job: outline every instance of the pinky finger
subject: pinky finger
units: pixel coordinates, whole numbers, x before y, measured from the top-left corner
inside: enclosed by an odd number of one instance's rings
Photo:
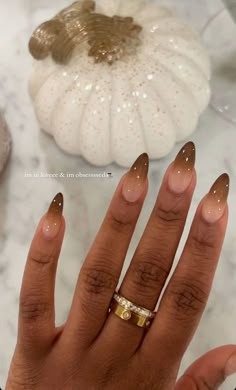
[[[65,222],[62,216],[63,206],[63,196],[59,193],[53,200],[47,213],[41,218],[32,241],[28,255],[26,264],[21,288],[19,313],[18,336],[18,343],[23,344],[24,348],[39,345],[41,350],[49,345],[55,334],[54,309],[54,298],[55,278],[58,259],[60,252],[64,234],[65,226]]]
[[[218,389],[221,384],[225,381],[226,377],[235,373],[236,373],[236,345],[226,345],[210,351],[201,357],[191,365],[177,383],[175,390],[181,390],[186,389],[191,390],[206,389],[204,390],[213,389]]]

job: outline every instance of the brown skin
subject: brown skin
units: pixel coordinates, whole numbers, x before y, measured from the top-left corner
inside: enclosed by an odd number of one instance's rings
[[[118,282],[127,250],[146,195],[148,186],[145,168],[137,165],[140,170],[142,190],[138,199],[132,202],[126,200],[122,189],[127,177],[133,179],[134,172],[132,169],[122,177],[114,195],[101,227],[87,255],[80,272],[71,308],[66,323],[59,328],[55,328],[54,295],[56,269],[66,223],[61,215],[63,209],[54,205],[41,219],[32,242],[27,260],[20,297],[18,338],[7,381],[6,390],[121,390],[174,390],[188,389],[193,390],[215,388],[224,380],[225,373],[224,368],[229,357],[236,352],[236,346],[229,345],[210,352],[192,365],[177,384],[177,378],[179,366],[184,353],[190,342],[199,322],[208,298],[221,249],[227,223],[227,193],[221,188],[223,211],[222,215],[215,223],[210,223],[203,219],[202,209],[208,196],[199,203],[182,255],[165,291],[156,316],[149,330],[145,330],[120,319],[112,313],[108,314],[109,305]],[[173,261],[185,223],[196,182],[196,174],[193,167],[194,159],[189,159],[192,166],[192,176],[189,184],[183,193],[174,193],[169,186],[168,178],[176,162],[167,169],[154,208],[121,286],[119,292],[127,298],[153,311],[172,266]],[[59,231],[55,237],[48,239],[43,232],[45,218],[56,221]],[[144,154],[138,164],[143,164],[145,158]]]

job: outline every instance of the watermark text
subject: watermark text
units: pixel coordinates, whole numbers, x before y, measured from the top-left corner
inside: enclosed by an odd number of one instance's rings
[[[57,178],[66,179],[70,179],[91,178],[102,178],[100,179],[107,178],[112,178],[113,174],[111,172],[107,172],[103,171],[105,172],[90,173],[82,172],[56,172],[52,173],[46,172],[25,172],[24,175],[25,178],[38,178],[43,179],[41,178],[50,179]]]

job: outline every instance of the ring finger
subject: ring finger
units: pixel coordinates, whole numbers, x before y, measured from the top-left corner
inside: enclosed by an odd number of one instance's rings
[[[175,255],[184,227],[196,182],[196,176],[194,168],[195,158],[195,148],[193,143],[189,142],[181,149],[173,163],[169,166],[163,180],[154,208],[127,272],[120,288],[119,294],[138,305],[146,308],[153,311],[172,266]],[[136,327],[130,322],[123,321],[111,312],[108,320],[105,325],[101,343],[104,336],[105,339],[114,338],[114,334],[123,334],[118,343],[123,342],[127,350],[127,339],[131,349],[136,349],[143,336],[144,332],[142,328]]]

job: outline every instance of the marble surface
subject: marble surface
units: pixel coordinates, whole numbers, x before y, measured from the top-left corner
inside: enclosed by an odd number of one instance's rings
[[[51,1],[50,8],[46,0],[10,0],[0,3],[0,108],[4,113],[13,135],[13,149],[9,165],[0,179],[0,311],[1,315],[0,330],[0,384],[4,386],[9,365],[16,339],[19,290],[29,244],[38,220],[48,207],[50,201],[57,192],[62,191],[65,197],[65,217],[67,221],[67,228],[57,275],[56,298],[56,318],[58,325],[66,318],[80,266],[102,220],[114,190],[124,170],[113,165],[104,168],[94,168],[81,159],[63,154],[56,146],[51,138],[39,131],[27,90],[27,86],[31,65],[31,59],[27,50],[28,38],[35,26],[54,12],[56,1]],[[210,349],[223,344],[236,342],[235,320],[236,304],[236,236],[235,232],[236,204],[234,200],[236,193],[236,127],[225,121],[209,107],[202,117],[197,130],[191,138],[197,145],[197,161],[198,183],[193,199],[186,228],[189,227],[196,206],[218,175],[225,171],[231,175],[231,189],[229,199],[230,215],[228,228],[210,299],[197,332],[184,358],[181,371],[200,355]],[[153,206],[164,170],[176,154],[181,145],[177,145],[171,154],[161,161],[152,161],[150,165],[150,182],[148,195],[129,250],[122,275],[123,275]],[[214,15],[222,6],[221,0],[177,0],[163,0],[159,3],[170,5],[176,8],[178,13],[188,18],[201,31],[210,16]],[[67,179],[60,177],[53,179],[48,177],[34,178],[25,177],[25,173],[99,173],[104,171],[113,173],[113,177],[109,179]],[[236,377],[231,377],[221,389],[233,390],[236,385]],[[68,2],[59,0],[57,7],[62,6]],[[182,239],[186,238],[187,230]]]

